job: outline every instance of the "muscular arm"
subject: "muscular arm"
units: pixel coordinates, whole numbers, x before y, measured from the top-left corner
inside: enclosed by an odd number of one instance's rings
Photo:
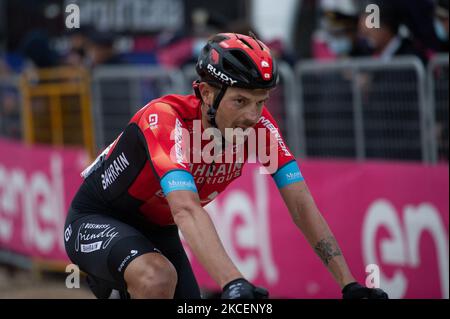
[[[225,251],[210,217],[206,211],[200,205],[197,193],[189,191],[175,191],[168,194],[167,197],[174,220],[194,254],[210,275],[222,289],[229,281],[239,278],[243,278],[243,276],[233,263]]]
[[[329,270],[341,288],[347,284],[355,281],[348,267],[336,240],[327,223],[319,211],[307,187],[306,183],[302,181],[287,185],[279,190],[288,208],[294,222],[304,235],[309,243],[313,248],[324,264]]]

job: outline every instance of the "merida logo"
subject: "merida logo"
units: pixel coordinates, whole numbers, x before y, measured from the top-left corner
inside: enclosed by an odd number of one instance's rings
[[[274,135],[282,151],[284,152],[285,156],[289,156],[291,155],[286,146],[277,128],[271,121],[263,116],[258,120],[263,124],[261,125],[263,125]]]
[[[126,157],[124,153],[122,152],[119,156],[115,158],[111,164],[105,169],[104,174],[101,175],[103,189],[106,190],[120,175],[130,164]]]
[[[183,167],[186,168],[185,163],[184,165],[183,149],[182,145],[183,141],[183,130],[181,120],[180,122],[178,118],[176,118],[175,135],[175,154],[177,163]]]

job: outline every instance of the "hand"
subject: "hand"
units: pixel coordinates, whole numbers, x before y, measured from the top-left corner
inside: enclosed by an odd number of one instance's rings
[[[389,299],[389,298],[386,292],[379,288],[368,288],[363,286],[356,282],[353,282],[348,284],[342,289],[343,299]]]
[[[263,288],[254,286],[244,278],[239,278],[227,283],[223,289],[221,298],[224,299],[267,299],[269,295],[268,291]]]

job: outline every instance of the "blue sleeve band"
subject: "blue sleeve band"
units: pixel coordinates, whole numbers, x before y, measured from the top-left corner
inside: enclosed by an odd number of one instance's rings
[[[280,168],[274,175],[273,173],[273,178],[276,184],[279,189],[293,183],[303,181],[304,179],[296,162],[297,161],[293,161]]]
[[[182,170],[173,170],[164,175],[160,182],[161,187],[166,197],[170,192],[180,190],[186,190],[198,193],[196,186],[193,176],[189,172]]]

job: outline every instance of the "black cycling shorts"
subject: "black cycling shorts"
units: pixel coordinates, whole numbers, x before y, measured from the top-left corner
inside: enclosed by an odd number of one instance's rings
[[[124,278],[124,271],[131,261],[143,254],[150,253],[161,253],[173,264],[177,272],[178,280],[174,297],[182,299],[200,299],[200,291],[191,267],[179,237],[178,228],[174,225],[162,227],[141,223],[129,222],[110,214],[86,212],[82,212],[72,206],[67,217],[64,234],[65,247],[70,260],[86,273],[104,281],[112,288],[120,290],[126,289],[126,284]]]

